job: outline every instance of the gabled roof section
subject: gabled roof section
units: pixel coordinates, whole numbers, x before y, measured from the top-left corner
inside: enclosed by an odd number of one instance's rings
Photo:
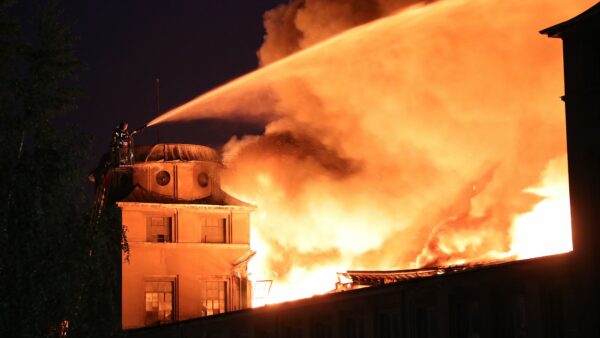
[[[190,144],[158,144],[151,146],[143,145],[135,147],[135,163],[146,162],[158,162],[181,161],[207,161],[220,163],[221,159],[217,151],[211,148],[205,146]]]
[[[571,19],[540,31],[541,34],[547,35],[550,37],[559,37],[561,38],[565,35],[580,30],[586,30],[594,28],[597,29],[600,27],[600,2],[584,12]]]
[[[244,202],[232,196],[221,190],[220,192],[201,199],[189,200],[174,199],[174,198],[149,191],[138,185],[136,185],[130,194],[119,202],[144,203],[169,204],[189,204],[204,205],[227,206],[237,206],[242,207],[255,208],[254,205]]]

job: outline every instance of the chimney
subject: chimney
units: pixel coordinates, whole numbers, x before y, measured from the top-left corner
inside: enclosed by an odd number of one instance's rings
[[[561,38],[563,42],[565,93],[563,97],[566,109],[567,149],[573,246],[572,261],[571,288],[575,290],[581,336],[592,337],[600,337],[600,291],[597,286],[600,274],[600,268],[598,264],[600,256],[600,2],[588,10],[569,20],[541,31],[541,33],[553,38]]]

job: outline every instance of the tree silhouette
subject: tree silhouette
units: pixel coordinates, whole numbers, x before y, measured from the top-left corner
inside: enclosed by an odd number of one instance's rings
[[[0,180],[0,219],[1,275],[4,291],[0,300],[0,337],[53,337],[57,336],[108,337],[120,334],[119,302],[120,252],[121,230],[117,212],[110,209],[99,223],[90,222],[90,204],[86,197],[84,184],[86,175],[81,166],[89,151],[90,139],[72,127],[58,127],[57,118],[74,111],[77,94],[75,83],[81,65],[73,53],[71,31],[62,21],[62,12],[57,1],[49,1],[40,6],[31,21],[25,20],[16,15],[14,1],[0,0],[0,172],[3,176]]]

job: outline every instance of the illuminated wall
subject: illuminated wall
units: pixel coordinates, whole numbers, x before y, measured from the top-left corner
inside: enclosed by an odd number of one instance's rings
[[[235,199],[220,190],[218,175],[219,163],[202,158],[198,160],[182,161],[177,158],[171,161],[149,161],[133,165],[133,192],[117,204],[122,209],[122,221],[126,230],[129,252],[124,254],[122,264],[122,326],[126,329],[160,324],[180,320],[212,315],[250,307],[250,296],[246,262],[253,256],[250,250],[250,224],[249,217],[253,207]]]

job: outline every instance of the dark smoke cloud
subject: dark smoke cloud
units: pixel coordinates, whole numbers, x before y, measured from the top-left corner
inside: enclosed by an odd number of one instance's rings
[[[261,65],[266,65],[300,50],[308,47],[346,30],[373,20],[393,13],[405,7],[416,4],[425,4],[433,2],[432,0],[293,0],[288,4],[279,6],[265,13],[264,18],[264,24],[266,32],[264,42],[258,53]]]
[[[226,156],[225,161],[230,168],[248,167],[249,163],[243,163],[249,160],[255,171],[276,173],[272,176],[279,186],[284,188],[286,196],[292,203],[301,196],[302,189],[318,177],[325,177],[333,181],[343,180],[359,173],[361,169],[361,163],[357,160],[345,157],[335,149],[325,144],[317,137],[301,130],[286,130],[282,131],[269,132],[260,137],[252,136],[246,137],[241,140],[232,139],[225,147]],[[284,168],[286,169],[273,172],[272,167]],[[227,175],[244,175],[236,172]]]
[[[293,158],[294,161],[305,162],[311,162],[318,166],[320,173],[326,173],[332,178],[341,179],[349,175],[354,174],[359,170],[359,164],[354,160],[341,156],[336,150],[324,144],[318,139],[307,134],[297,131],[284,131],[265,135],[260,138],[252,138],[252,144],[247,143],[244,149],[237,155],[246,156],[250,156],[256,159],[261,159],[261,157],[273,155],[283,157]]]

